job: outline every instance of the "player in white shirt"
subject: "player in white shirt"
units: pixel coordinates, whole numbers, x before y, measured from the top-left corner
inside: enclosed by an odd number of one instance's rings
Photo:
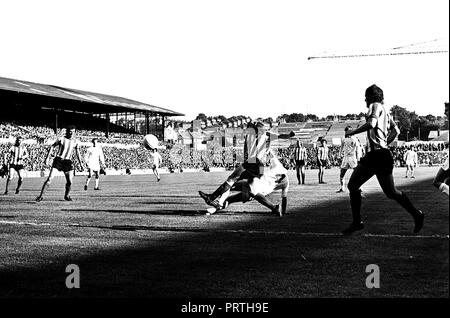
[[[411,178],[415,178],[414,173],[414,167],[416,167],[418,163],[418,157],[414,147],[412,147],[405,153],[403,158],[406,164],[406,173],[405,178],[408,178],[408,172],[411,172]]]
[[[6,188],[4,194],[7,195],[8,193],[8,187],[11,180],[13,179],[14,171],[15,170],[18,176],[18,181],[15,193],[18,194],[23,181],[24,167],[24,160],[28,158],[29,156],[28,152],[26,147],[21,144],[21,139],[22,139],[19,135],[16,139],[15,144],[10,148],[8,152],[5,156],[5,161],[8,166],[8,176],[6,182]],[[6,157],[9,155],[9,158]]]
[[[94,190],[99,190],[99,177],[101,169],[101,165],[105,166],[104,154],[101,147],[97,142],[98,142],[97,138],[93,138],[91,147],[87,149],[85,156],[85,160],[87,164],[88,168],[88,174],[84,188],[84,190],[88,190],[88,186],[93,174],[95,175],[95,186]]]
[[[154,173],[156,177],[158,182],[160,181],[160,176],[158,170],[162,162],[162,158],[160,154],[158,152],[156,148],[151,150],[152,151],[152,155],[151,153],[153,160],[152,167],[153,173]]]
[[[270,163],[269,167],[264,167],[264,173],[259,177],[255,177],[250,180],[242,180],[236,183],[232,188],[228,190],[218,198],[218,200],[220,207],[212,207],[207,209],[208,215],[214,213],[219,210],[226,208],[229,204],[237,202],[246,202],[254,199],[271,210],[271,212],[280,216],[286,214],[287,206],[287,196],[289,188],[289,181],[287,171],[274,154],[270,150]],[[273,192],[279,190],[281,191],[281,209],[279,204],[274,204],[267,199],[267,196]],[[230,191],[239,191],[239,193],[230,196]]]
[[[48,177],[42,187],[40,195],[36,199],[37,203],[43,200],[43,196],[45,192],[49,187],[55,175],[56,171],[61,171],[64,173],[66,180],[64,200],[71,201],[70,192],[74,174],[74,166],[72,159],[74,149],[77,157],[77,158],[84,171],[84,165],[79,152],[79,142],[74,138],[75,130],[75,126],[70,126],[66,128],[66,133],[64,137],[60,137],[49,149],[45,160],[45,164],[47,167],[49,158],[53,148],[58,147],[57,153],[55,157]]]
[[[437,173],[433,182],[433,185],[443,193],[449,196],[449,187],[448,183],[449,179],[449,159],[447,155],[447,158],[444,164],[439,170]]]
[[[340,174],[340,188],[336,193],[345,192],[345,175],[348,169],[353,169],[357,166],[358,162],[358,148],[360,147],[358,139],[354,136],[349,137],[345,137],[342,142],[340,154],[342,156],[342,160]],[[348,126],[344,129],[345,133],[352,127]]]

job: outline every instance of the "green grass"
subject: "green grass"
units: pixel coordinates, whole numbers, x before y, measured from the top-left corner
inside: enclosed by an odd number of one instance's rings
[[[317,185],[317,171],[307,170],[307,185],[298,187],[294,174],[290,172],[289,214],[281,218],[271,215],[268,210],[254,202],[232,206],[224,212],[209,216],[202,215],[206,206],[197,194],[198,190],[211,191],[226,178],[227,173],[170,174],[162,176],[162,181],[157,183],[154,176],[107,176],[101,180],[101,191],[83,191],[84,177],[75,177],[72,195],[73,202],[63,201],[64,179],[57,178],[41,203],[34,203],[44,179],[25,179],[22,193],[0,197],[0,297],[183,297],[258,297],[271,298],[334,297],[449,297],[448,256],[448,198],[432,187],[431,182],[437,168],[423,168],[418,169],[415,179],[404,179],[404,169],[395,170],[396,185],[408,194],[413,202],[426,213],[425,227],[418,236],[412,234],[413,220],[398,204],[384,197],[374,177],[364,186],[363,215],[367,229],[349,238],[338,234],[351,220],[348,194],[335,194],[338,187],[338,170],[326,170],[325,177],[326,185]],[[65,286],[65,266],[77,263],[81,273],[81,288],[69,290]],[[380,265],[381,289],[368,289],[365,285],[367,274],[364,270],[368,264]],[[16,178],[10,189],[13,194]],[[278,200],[278,193],[271,197]]]

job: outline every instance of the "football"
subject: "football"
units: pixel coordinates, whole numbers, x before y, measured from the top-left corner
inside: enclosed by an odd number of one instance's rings
[[[156,149],[158,146],[158,141],[157,137],[151,134],[146,134],[148,135],[144,136],[143,143],[145,148],[149,150]]]

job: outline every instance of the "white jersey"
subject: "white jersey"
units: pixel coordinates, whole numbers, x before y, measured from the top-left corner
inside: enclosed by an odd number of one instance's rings
[[[56,157],[58,157],[64,160],[71,160],[72,158],[73,150],[78,147],[78,141],[74,139],[69,139],[65,137],[61,137],[55,142],[54,146],[58,145],[59,146],[58,151]]]
[[[357,157],[357,155],[359,144],[358,139],[354,136],[350,136],[352,137],[346,137],[342,142],[342,152],[344,156],[349,157]]]
[[[104,166],[105,162],[104,155],[101,147],[97,145],[95,147],[93,146],[87,149],[85,156],[85,160],[89,168],[90,169],[94,171],[99,171],[100,169],[100,161]]]
[[[287,171],[276,157],[273,156],[270,160],[270,165],[267,169],[266,167],[263,174],[260,178],[254,178],[252,183],[249,184],[251,193],[255,195],[258,194],[267,195],[277,190],[282,190],[282,197],[287,197],[289,186]],[[284,175],[283,179],[280,178]]]
[[[157,167],[159,167],[162,162],[162,158],[160,154],[157,152],[153,152],[155,153],[152,153],[153,160],[153,164]]]
[[[415,151],[409,150],[404,154],[404,159],[406,163],[411,165],[416,164],[418,160],[417,153]]]

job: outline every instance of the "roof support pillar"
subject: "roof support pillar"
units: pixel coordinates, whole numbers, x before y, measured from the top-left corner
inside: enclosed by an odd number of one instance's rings
[[[106,113],[106,132],[105,134],[106,138],[109,138],[110,122],[110,117],[109,113]]]

